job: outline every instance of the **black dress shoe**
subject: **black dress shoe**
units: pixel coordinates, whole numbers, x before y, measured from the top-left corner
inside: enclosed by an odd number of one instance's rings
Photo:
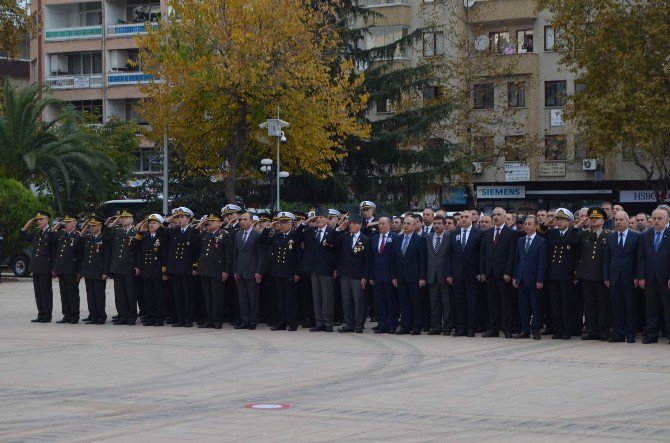
[[[511,339],[513,336],[511,332],[505,332],[504,335],[505,339]]]
[[[541,334],[538,332],[534,332],[532,333],[533,337],[532,335],[533,340],[540,340],[541,338]]]
[[[445,330],[441,333],[443,333],[443,335],[447,336],[451,336],[452,334],[453,333],[449,330]]]
[[[333,327],[331,326],[326,326],[324,331],[327,332],[333,332]]]
[[[493,331],[487,331],[486,333],[482,334],[483,339],[484,338],[499,337],[499,332]]]
[[[414,330],[410,331],[410,335],[421,335],[422,331],[423,330],[418,329],[416,330]]]
[[[56,323],[61,324],[69,323],[70,321],[70,319],[66,317],[64,317],[60,320],[56,321]]]
[[[212,327],[215,329],[222,329],[222,324],[218,323],[214,323]]]
[[[200,326],[200,324],[196,327],[203,329],[207,328],[211,328],[211,324],[205,323],[201,324]]]
[[[241,323],[233,327],[237,330],[242,329],[247,329],[249,326],[249,324],[245,323]]]
[[[42,322],[42,318],[41,317],[37,317],[37,318],[31,320],[30,322],[34,323],[38,323]]]
[[[355,333],[363,333],[363,328],[356,328],[355,331]]]
[[[129,319],[127,322],[128,325],[132,326],[136,325],[136,319]]]
[[[469,330],[467,334],[468,337],[475,337],[475,331],[473,330]]]
[[[115,321],[119,319],[119,317],[120,316],[116,315],[112,317],[112,321]]]
[[[158,327],[164,326],[164,321],[155,321],[153,324],[153,326]]]
[[[288,331],[297,331],[297,326],[289,326],[288,329]]]
[[[642,341],[643,344],[649,344],[658,343],[658,337],[644,337]]]
[[[191,322],[189,323],[184,323],[184,325],[182,325],[186,328],[190,328],[193,327],[193,323]]]
[[[155,324],[155,322],[153,321],[144,321],[146,322],[142,322],[143,326],[154,326]]]
[[[555,334],[551,336],[552,340],[562,339],[562,336],[557,334]]]
[[[600,337],[595,335],[589,334],[582,337],[581,340],[600,340]]]
[[[515,339],[526,339],[530,338],[530,334],[526,332],[522,332],[519,334],[512,337]]]
[[[182,323],[176,322],[178,323],[174,323],[170,326],[175,327],[184,327],[184,323]]]
[[[454,336],[452,337],[463,337],[467,335],[468,334],[464,331],[454,331],[452,335]]]
[[[79,323],[79,318],[71,318],[69,322],[71,324],[75,324]]]
[[[610,337],[608,341],[611,343],[625,342],[625,341],[624,337],[616,337],[612,336],[614,337]]]
[[[635,337],[627,337],[626,340],[627,343],[635,343],[636,341]]]
[[[440,330],[431,329],[430,331],[429,329],[428,335],[440,335]]]
[[[422,329],[423,332],[428,332],[430,331],[430,327],[428,326],[427,328],[425,325]]]
[[[90,320],[84,321],[85,324],[96,324],[98,323],[97,320],[94,319]]]
[[[237,320],[232,320],[234,321],[230,322],[230,325],[235,326],[239,326],[241,323],[241,321]]]
[[[43,323],[50,323],[52,321],[51,317],[47,318],[42,318],[40,322]]]
[[[373,327],[373,333],[375,334],[379,334],[388,333],[389,331],[385,329],[374,329]]]
[[[324,325],[319,325],[321,326],[314,326],[309,329],[310,332],[321,332],[326,330],[324,329],[326,329]]]
[[[406,335],[410,333],[408,330],[405,330],[401,328],[400,328],[395,331],[395,335]]]
[[[337,332],[342,333],[349,333],[354,332],[354,328],[347,327],[343,327],[337,330],[339,331]]]
[[[572,336],[570,335],[563,335],[562,338],[564,340],[570,340]]]
[[[286,325],[274,325],[276,326],[272,326],[270,330],[273,331],[283,331],[287,329]]]
[[[113,325],[127,325],[128,321],[126,320],[117,320],[113,322]]]

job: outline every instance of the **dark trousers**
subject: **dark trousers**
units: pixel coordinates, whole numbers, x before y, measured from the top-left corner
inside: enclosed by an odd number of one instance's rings
[[[453,323],[450,298],[451,298],[451,287],[446,283],[436,281],[428,285],[430,300],[430,310],[431,314],[430,329],[439,331],[450,332],[453,326]]]
[[[506,283],[502,277],[497,277],[490,273],[486,279],[487,302],[488,310],[488,330],[498,332],[501,330],[506,333],[510,333],[514,329],[512,321],[513,317],[512,305],[513,306],[514,289],[511,283]]]
[[[163,281],[161,277],[156,278],[143,278],[143,291],[145,310],[148,320],[157,323],[162,323],[165,321],[166,311],[165,296],[163,292]]]
[[[188,275],[172,275],[174,297],[178,324],[188,324],[192,325],[194,320],[194,304],[192,284],[193,283],[192,276]]]
[[[572,329],[571,330],[572,335],[580,336],[583,330],[585,325],[584,318],[584,313],[585,301],[583,296],[583,292],[582,285],[583,280],[579,280],[576,285],[573,286],[573,312],[571,320]]]
[[[420,289],[421,302],[422,310],[422,325],[423,329],[429,329],[431,325],[432,314],[431,309],[431,297],[428,285],[427,285]]]
[[[294,282],[293,278],[274,277],[274,293],[277,304],[277,312],[276,325],[282,327],[287,325],[290,327],[297,327],[298,321],[298,285]]]
[[[137,301],[136,297],[134,276],[130,274],[116,274],[113,276],[116,307],[119,316],[118,319],[121,322],[129,321],[131,322],[136,321],[137,315]]]
[[[361,279],[355,279],[347,277],[340,277],[342,298],[343,312],[345,327],[350,328],[363,328],[365,323],[366,316],[365,309],[365,295],[361,285]]]
[[[554,334],[565,336],[571,336],[574,329],[572,320],[574,312],[575,289],[572,281],[547,280],[547,285],[550,296],[552,319],[552,326]]]
[[[193,296],[194,310],[194,321],[196,321],[200,324],[204,324],[206,316],[206,308],[204,298],[204,294],[202,286],[202,280],[199,278],[194,276],[192,279]]]
[[[336,277],[333,281],[333,323],[338,324],[342,323],[344,319],[344,310],[342,302],[342,296],[341,279]]]
[[[88,309],[91,320],[95,320],[99,323],[104,323],[107,318],[105,307],[106,303],[106,279],[93,279],[87,278],[85,281],[85,285],[87,296],[87,301]]]
[[[375,281],[375,285],[373,287],[375,299],[376,311],[378,322],[378,328],[383,331],[394,332],[398,325],[398,304],[395,289],[391,282],[387,282]]]
[[[646,323],[645,336],[653,338],[658,337],[659,333],[659,325],[662,313],[665,321],[666,331],[670,331],[670,292],[667,286],[667,282],[647,281],[647,285],[645,291],[646,317]]]
[[[635,297],[636,292],[635,288],[631,282],[626,283],[620,282],[611,282],[609,290],[613,314],[613,337],[620,338],[634,339],[636,333],[637,301]]]
[[[210,277],[200,276],[201,284],[206,312],[204,320],[205,325],[221,326],[223,324],[224,306],[224,289],[225,285],[220,277]]]
[[[309,274],[300,274],[301,278],[298,284],[299,288],[299,317],[304,325],[311,326],[315,324],[314,308],[313,304],[312,289],[311,278]]]
[[[583,280],[581,281],[586,333],[589,335],[598,336],[602,338],[608,338],[610,334],[612,311],[612,306],[609,294],[607,288],[603,282],[597,281]]]
[[[237,284],[234,278],[228,278],[224,284],[224,294],[228,294],[230,296],[224,296],[224,311],[225,319],[231,322],[235,322],[240,320],[238,297],[237,296]]]
[[[77,279],[77,275],[73,274],[69,275],[61,275],[58,276],[58,277],[63,316],[70,319],[79,319],[80,315],[80,302],[79,287]]]
[[[533,332],[535,333],[539,333],[542,326],[542,291],[537,289],[534,284],[529,286],[520,283],[518,292],[519,298],[519,307],[521,322],[521,331],[527,333]],[[531,314],[532,316],[532,324],[531,321]]]
[[[145,316],[149,315],[147,306],[145,301],[144,288],[144,284],[143,280],[145,280],[140,276],[134,276],[134,285],[137,303],[137,306],[139,311],[138,316]]]
[[[418,281],[407,281],[403,279],[398,279],[398,291],[401,319],[401,327],[404,331],[408,331],[412,330],[416,332],[420,332],[422,328],[422,313],[420,291]]]
[[[237,281],[237,290],[239,305],[239,310],[242,324],[257,325],[258,319],[259,285],[254,278],[249,279],[239,278]]]
[[[259,321],[262,323],[272,324],[276,323],[278,315],[277,311],[278,303],[276,296],[275,286],[276,286],[274,279],[270,274],[265,273],[260,284],[259,309]]]
[[[38,314],[38,318],[45,320],[51,320],[53,307],[53,297],[52,278],[51,274],[33,274],[33,280],[35,297]]]
[[[334,283],[332,277],[318,274],[314,272],[311,275],[312,295],[314,310],[315,322],[317,326],[332,327],[334,322]]]
[[[169,316],[169,322],[173,323],[177,321],[177,315],[173,285],[172,279],[168,279],[163,281],[163,290],[164,298],[166,306],[166,321],[168,321]]]
[[[473,275],[465,278],[458,278],[454,277],[453,291],[454,295],[456,310],[456,333],[462,333],[468,330],[475,331],[477,322],[477,300],[480,287],[479,281]]]

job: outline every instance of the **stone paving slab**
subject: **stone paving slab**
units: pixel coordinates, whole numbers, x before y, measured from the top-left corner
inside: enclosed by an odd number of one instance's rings
[[[31,280],[0,283],[0,442],[48,441],[86,442],[103,440],[123,442],[172,441],[339,441],[343,442],[516,441],[670,441],[670,348],[666,339],[654,345],[570,341],[485,339],[463,337],[374,335],[369,327],[364,334],[310,333],[305,330],[274,332],[263,326],[254,331],[180,329],[135,326],[31,324],[35,311]],[[243,406],[250,403],[291,404],[290,410],[255,410]],[[108,315],[113,311],[112,282],[108,287]],[[60,308],[58,289],[54,284],[55,314]],[[82,297],[82,316],[86,315],[85,297]]]

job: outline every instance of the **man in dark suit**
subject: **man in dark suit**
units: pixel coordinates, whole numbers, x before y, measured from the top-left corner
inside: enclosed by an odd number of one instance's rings
[[[263,267],[265,260],[265,250],[258,241],[260,234],[253,227],[252,215],[248,212],[239,215],[238,224],[240,229],[235,236],[233,251],[234,276],[237,283],[237,290],[241,320],[241,324],[234,329],[255,329],[258,321],[258,307],[259,285],[262,279]]]
[[[27,242],[32,242],[33,252],[30,262],[29,269],[32,274],[36,304],[38,312],[37,317],[30,321],[34,323],[48,323],[52,321],[53,300],[52,277],[53,259],[55,244],[55,236],[51,231],[49,225],[50,215],[45,211],[41,210],[37,212],[35,217],[27,221],[20,232],[20,239]],[[34,222],[37,224],[37,229],[31,232],[27,232]]]
[[[638,269],[638,285],[645,290],[646,318],[645,336],[642,342],[648,344],[658,342],[659,319],[659,303],[665,318],[666,330],[670,330],[670,237],[668,233],[668,213],[662,209],[653,210],[651,221],[652,229],[647,230],[642,236],[639,246],[642,254],[642,265]]]
[[[370,241],[368,237],[361,233],[363,218],[359,215],[350,213],[338,227],[334,237],[335,241],[340,247],[340,256],[338,261],[337,268],[341,283],[344,324],[338,332],[351,332],[362,333],[365,322],[365,295],[364,291],[368,283],[370,272]]]
[[[435,215],[431,224],[431,232],[425,236],[427,251],[427,282],[430,298],[431,323],[429,333],[429,335],[437,335],[441,333],[445,335],[450,335],[453,327],[453,314],[451,311],[451,287],[447,284],[445,271],[449,239],[449,233],[445,231],[444,215]]]
[[[453,336],[463,336],[474,337],[477,318],[477,293],[480,282],[480,256],[483,231],[473,226],[472,221],[472,213],[468,211],[462,211],[460,219],[460,226],[449,239],[449,249],[447,259],[446,273],[448,283],[453,286],[456,311],[456,329]]]
[[[393,275],[393,245],[397,238],[395,234],[390,231],[391,220],[387,217],[381,217],[378,224],[379,230],[379,234],[371,238],[371,266],[370,283],[374,289],[375,305],[378,322],[378,326],[374,333],[394,333],[398,325],[398,303],[396,290],[392,283]]]
[[[160,227],[164,220],[160,214],[152,214],[140,225],[138,234],[139,242],[137,249],[137,260],[135,272],[136,276],[141,276],[145,309],[147,316],[143,322],[144,326],[163,326],[166,317],[163,289],[163,276],[166,266],[164,262],[165,255],[163,251],[167,244],[164,233]]]
[[[636,325],[636,310],[637,302],[635,289],[638,285],[637,276],[640,272],[641,260],[640,254],[642,251],[639,245],[641,234],[629,229],[629,217],[625,211],[618,211],[614,218],[615,232],[610,233],[607,238],[603,267],[604,284],[609,290],[613,315],[613,333],[609,340],[611,342],[623,342],[624,338],[629,343],[635,343]]]
[[[137,317],[137,300],[134,276],[134,270],[136,259],[136,250],[138,243],[136,237],[137,233],[133,225],[134,214],[128,210],[124,209],[117,211],[117,216],[108,220],[108,228],[103,230],[103,240],[109,244],[110,250],[110,265],[109,272],[114,281],[115,302],[118,315],[113,325],[134,325]]]
[[[529,338],[532,331],[533,340],[541,340],[540,332],[542,324],[542,313],[541,294],[544,284],[547,265],[547,248],[546,241],[536,233],[538,225],[536,216],[529,215],[524,222],[524,229],[525,235],[517,240],[514,270],[513,286],[519,290],[519,305],[521,321],[521,333],[514,336],[515,339]]]
[[[193,274],[196,268],[196,262],[198,254],[198,248],[199,236],[195,229],[190,224],[190,220],[193,216],[193,212],[189,208],[179,207],[172,210],[171,216],[166,219],[166,223],[175,222],[175,227],[167,228],[165,237],[168,241],[167,249],[164,247],[166,268],[166,274],[172,279],[177,320],[171,327],[192,327],[194,319],[195,297]]]
[[[82,235],[80,239],[82,254],[82,263],[80,272],[80,276],[84,278],[87,295],[87,302],[89,313],[88,320],[84,320],[86,324],[105,324],[107,316],[105,311],[106,297],[106,283],[109,273],[109,266],[110,256],[109,245],[103,241],[102,234],[102,230],[104,219],[100,214],[92,214],[86,224],[85,228],[82,228]]]
[[[56,323],[66,323],[75,324],[79,322],[80,316],[79,273],[81,264],[80,243],[80,233],[76,231],[77,219],[76,214],[65,212],[60,224],[55,226],[51,231],[55,233],[56,239],[56,248],[54,262],[54,277],[58,277],[61,299],[63,315],[63,319]]]
[[[398,289],[401,317],[401,324],[395,333],[399,335],[405,334],[420,335],[422,330],[422,313],[420,291],[426,284],[426,244],[424,238],[415,232],[419,227],[413,215],[405,215],[402,226],[403,234],[394,239],[393,246],[393,285]]]
[[[484,232],[481,246],[480,259],[480,279],[486,282],[488,313],[488,330],[481,337],[498,337],[501,328],[506,338],[512,338],[512,332],[514,326],[511,321],[514,317],[512,310],[514,303],[515,290],[511,283],[517,243],[519,237],[518,232],[505,225],[505,219],[506,211],[499,206],[493,210],[492,217],[493,227]]]

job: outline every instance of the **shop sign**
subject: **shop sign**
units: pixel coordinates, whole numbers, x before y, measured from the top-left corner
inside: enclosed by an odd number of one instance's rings
[[[543,163],[539,163],[538,175],[545,177],[558,177],[566,175],[566,162],[545,162]]]
[[[477,197],[480,199],[521,199],[525,198],[525,186],[477,186]]]
[[[530,164],[523,162],[505,162],[505,182],[517,182],[530,181]]]

